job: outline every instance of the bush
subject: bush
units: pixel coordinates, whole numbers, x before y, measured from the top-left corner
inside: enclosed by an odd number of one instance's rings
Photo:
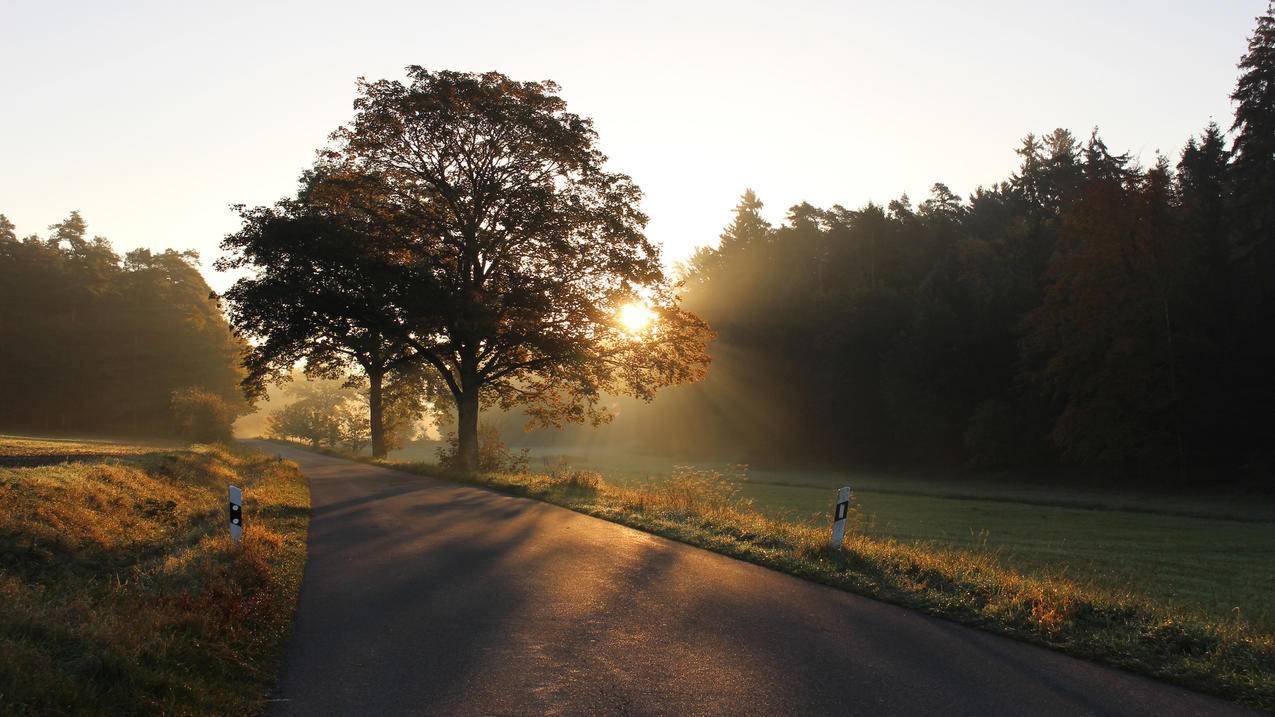
[[[200,443],[228,442],[233,438],[233,414],[226,402],[220,396],[201,388],[191,387],[172,392],[170,405],[178,435],[187,440]]]
[[[479,452],[478,471],[494,471],[515,472],[526,471],[528,463],[527,449],[523,449],[516,454],[512,452],[504,441],[499,429],[494,423],[484,422],[478,426]],[[456,432],[449,432],[445,438],[446,445],[437,449],[439,465],[448,469],[459,468],[459,440]]]

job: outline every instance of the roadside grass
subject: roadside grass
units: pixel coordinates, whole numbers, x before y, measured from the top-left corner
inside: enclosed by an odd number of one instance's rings
[[[59,448],[93,457],[93,461],[19,468],[0,468],[0,656],[0,712],[7,714],[222,714],[263,712],[291,627],[304,562],[309,510],[309,490],[294,464],[261,453],[223,446],[195,446],[185,450],[120,447],[112,458],[101,459],[102,445],[89,442]],[[245,531],[241,545],[231,544],[226,525],[226,487],[232,483],[245,488]],[[30,449],[3,438],[0,451],[17,456]]]
[[[1066,576],[1069,580],[1097,584],[1118,591],[1131,590],[1159,602],[1223,619],[1238,612],[1255,628],[1275,633],[1275,521],[1196,517],[1147,511],[1136,512],[966,497],[954,498],[864,490],[854,493],[864,518],[862,533],[873,537],[995,554],[1002,564],[1031,575]],[[773,485],[744,482],[742,492],[760,510],[776,516],[790,516],[824,526],[832,489]],[[1237,515],[1243,510],[1242,504],[1232,508]]]
[[[488,473],[467,476],[446,472],[429,463],[388,461],[384,464],[399,470],[484,486],[515,495],[534,498],[868,596],[1211,693],[1266,710],[1275,710],[1275,635],[1267,626],[1254,626],[1243,613],[1216,614],[1153,597],[1131,586],[1123,588],[1055,571],[1025,571],[1014,566],[999,552],[977,546],[955,548],[924,540],[902,540],[870,532],[862,505],[855,507],[844,550],[830,549],[828,523],[758,508],[743,492],[745,484],[714,469],[683,467],[662,480],[615,484],[600,472],[563,465],[542,472]],[[1245,568],[1270,572],[1270,564]],[[336,451],[323,452],[366,460]]]

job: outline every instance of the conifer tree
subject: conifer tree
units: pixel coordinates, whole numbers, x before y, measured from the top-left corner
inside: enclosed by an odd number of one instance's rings
[[[724,255],[742,251],[755,244],[766,241],[772,235],[773,227],[760,215],[764,205],[751,188],[745,190],[735,209],[734,218],[721,234],[718,252]]]
[[[1236,104],[1235,117],[1231,130],[1235,135],[1232,151],[1234,158],[1231,174],[1234,189],[1235,245],[1236,258],[1249,266],[1254,273],[1258,300],[1266,303],[1275,290],[1271,282],[1271,269],[1275,262],[1275,185],[1275,3],[1271,3],[1265,14],[1257,19],[1257,26],[1249,42],[1248,50],[1239,65],[1242,74],[1231,97]]]

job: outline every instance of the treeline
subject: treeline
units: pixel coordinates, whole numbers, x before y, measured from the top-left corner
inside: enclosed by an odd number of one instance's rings
[[[1268,443],[1275,399],[1275,20],[1269,12],[1259,20],[1233,97],[1237,110],[1229,138],[1212,123],[1171,161],[1161,156],[1148,168],[1108,149],[1096,130],[1081,139],[1064,129],[1022,140],[1019,168],[1005,180],[962,199],[941,183],[918,205],[903,197],[884,206],[818,208],[804,203],[793,207],[777,228],[764,220],[761,200],[745,192],[717,247],[701,249],[684,267],[686,305],[717,330],[711,371],[701,384],[674,389],[651,406],[623,405],[620,420],[601,435],[562,436],[560,442],[639,440],[648,450],[767,463],[884,466],[1048,467],[1068,464],[1160,481],[1268,476],[1275,457]]]
[[[679,391],[643,417],[648,443],[684,451],[739,454],[752,460],[999,467],[1072,463],[1161,479],[1197,476],[1224,478],[1244,466],[1264,470],[1272,464],[1269,437],[1275,400],[1275,27],[1269,10],[1252,39],[1233,98],[1238,105],[1230,143],[1215,123],[1188,141],[1175,162],[1159,156],[1149,168],[1109,151],[1096,130],[1083,142],[1064,129],[1022,141],[1019,169],[1006,180],[961,199],[941,183],[917,206],[906,198],[853,210],[795,205],[779,228],[766,223],[756,195],[745,193],[717,248],[700,250],[686,265],[687,305],[717,329],[713,368],[706,383]]]
[[[220,400],[231,416],[248,408],[238,387],[245,344],[234,336],[196,266],[193,252],[134,250],[121,258],[103,237],[88,238],[85,221],[74,211],[66,220],[51,227],[47,236],[17,237],[14,225],[0,214],[0,429],[19,431],[91,432],[165,435],[179,432],[188,412],[190,404]]]

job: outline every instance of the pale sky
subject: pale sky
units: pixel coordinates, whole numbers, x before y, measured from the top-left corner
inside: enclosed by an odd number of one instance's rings
[[[613,170],[629,173],[644,190],[649,236],[664,245],[667,260],[682,259],[697,245],[713,244],[743,188],[754,187],[776,222],[797,201],[858,207],[870,200],[883,203],[905,192],[920,200],[938,180],[962,195],[1006,177],[1018,164],[1014,151],[1023,135],[1065,126],[1083,137],[1097,124],[1112,150],[1131,151],[1149,165],[1158,149],[1176,160],[1181,145],[1212,118],[1229,127],[1237,63],[1266,0],[1152,0],[1056,3],[1015,1],[667,2],[316,2],[79,2],[0,0],[0,211],[16,223],[19,235],[40,232],[75,208],[122,252],[137,247],[197,249],[209,265],[223,236],[238,226],[229,203],[265,204],[289,194],[330,131],[351,118],[356,76],[401,78],[404,65],[471,71],[498,70],[519,80],[554,79],[574,112],[593,117]],[[218,291],[229,281],[205,271]]]

